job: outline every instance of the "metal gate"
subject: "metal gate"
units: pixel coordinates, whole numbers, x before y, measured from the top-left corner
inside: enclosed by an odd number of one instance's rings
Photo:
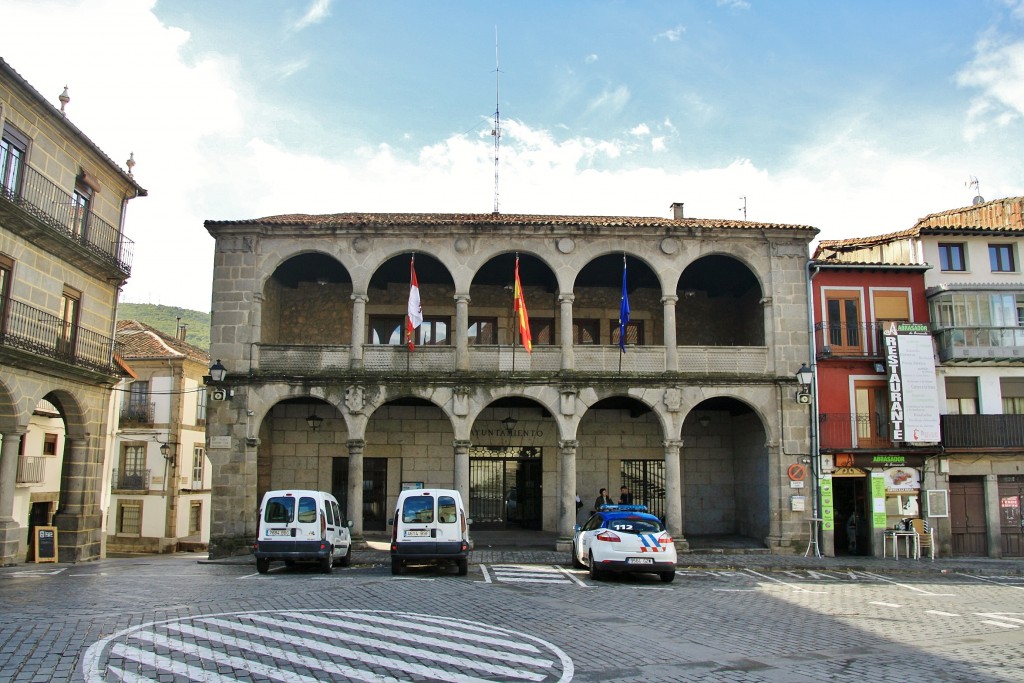
[[[952,552],[953,556],[987,556],[988,552],[983,483],[979,477],[950,478],[950,513]]]
[[[649,512],[665,520],[665,465],[664,460],[623,460],[620,467],[622,483],[632,492],[634,504],[646,505]],[[614,499],[614,490],[612,494]]]
[[[541,503],[542,447],[530,447],[476,446],[470,449],[470,482],[469,507],[474,529],[487,530],[523,529],[541,529]]]
[[[385,530],[388,513],[385,509],[387,477],[387,458],[363,458],[363,530],[380,531]],[[332,462],[332,493],[337,499],[342,510],[347,512],[348,474],[348,457],[333,457]]]
[[[1002,475],[998,477],[1002,557],[1024,557],[1024,518],[1021,514],[1024,503],[1024,475]]]

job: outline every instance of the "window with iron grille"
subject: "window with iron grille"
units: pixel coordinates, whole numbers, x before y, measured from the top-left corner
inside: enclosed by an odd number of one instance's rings
[[[644,344],[643,321],[629,321],[625,327],[625,344],[637,346]],[[610,337],[613,345],[619,345],[620,341],[620,325],[618,320],[612,320],[610,323]]]
[[[596,319],[573,319],[573,344],[578,345],[591,345],[598,344],[600,340],[600,321]]]
[[[141,535],[142,501],[121,501],[118,506],[118,518],[117,525],[118,533],[126,535]]]
[[[531,315],[530,320],[531,340],[533,345],[552,345],[555,343],[554,338],[555,325],[554,318],[548,317],[532,317]]]

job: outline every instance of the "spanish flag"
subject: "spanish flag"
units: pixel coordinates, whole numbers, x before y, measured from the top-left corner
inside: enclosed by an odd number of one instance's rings
[[[515,264],[514,303],[514,311],[517,317],[521,343],[528,353],[532,351],[532,340],[527,310],[520,281],[519,272],[519,259],[517,254]]]

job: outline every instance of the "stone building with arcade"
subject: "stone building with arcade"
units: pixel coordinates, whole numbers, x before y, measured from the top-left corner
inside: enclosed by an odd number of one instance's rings
[[[804,552],[812,507],[786,474],[809,457],[810,407],[794,399],[799,388],[793,372],[809,359],[807,249],[818,230],[807,226],[682,217],[681,205],[673,205],[671,217],[405,214],[284,215],[242,220],[207,220],[205,227],[216,240],[210,357],[227,371],[222,381],[211,382],[206,441],[213,472],[210,556],[247,552],[256,530],[258,504],[264,490],[290,487],[331,490],[348,510],[357,537],[386,532],[389,513],[402,488],[452,487],[461,491],[476,529],[548,532],[562,544],[572,537],[578,495],[587,511],[600,488],[630,487],[635,499],[663,517],[681,549],[697,537],[738,537],[777,553]],[[517,270],[530,322],[532,350],[524,349],[512,305]],[[404,334],[414,272],[423,316],[411,349]],[[629,300],[628,322],[622,319],[623,297]]]

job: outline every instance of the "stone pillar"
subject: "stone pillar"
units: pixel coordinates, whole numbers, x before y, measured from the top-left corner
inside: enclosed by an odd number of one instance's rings
[[[455,370],[470,370],[468,344],[468,309],[471,297],[467,294],[455,294],[456,315],[454,335],[455,339]]]
[[[1002,547],[1001,524],[1002,516],[999,501],[998,475],[990,474],[984,476],[983,485],[983,492],[986,511],[986,529],[988,548],[988,557],[998,559],[1002,558]]]
[[[368,302],[368,296],[364,294],[351,294],[353,302],[352,329],[350,359],[350,367],[353,369],[363,369],[363,346],[365,338],[366,317],[365,314],[366,303]]]
[[[456,440],[453,442],[454,450],[454,461],[453,488],[458,490],[465,504],[468,505],[469,497],[469,474],[470,470],[469,461],[469,453],[472,441],[464,440]]]
[[[20,548],[21,528],[13,515],[15,487],[17,475],[18,455],[20,440],[24,432],[10,431],[2,433],[2,445],[0,445],[0,564],[5,566],[17,563]]]
[[[90,449],[88,437],[70,437],[66,438],[58,512],[54,516],[53,523],[58,529],[58,561],[63,562],[77,562],[99,558],[101,516],[99,506],[99,464],[94,461],[95,449]]]
[[[576,456],[578,441],[574,440],[560,440],[559,445],[560,458],[559,463],[559,516],[558,528],[559,536],[556,542],[556,550],[569,552],[571,549],[577,510],[575,504],[577,491]]]
[[[559,295],[560,311],[560,331],[561,365],[561,370],[573,370],[575,366],[572,329],[573,325],[573,309],[574,295],[571,293],[564,293]]]
[[[664,338],[666,366],[666,371],[671,372],[677,372],[679,369],[678,354],[678,346],[676,328],[676,306],[678,299],[678,295],[670,295],[662,297],[664,324]]]
[[[682,513],[682,477],[680,456],[681,440],[667,440],[663,442],[665,456],[666,506],[666,525],[675,542],[678,549],[685,551],[689,548],[688,543],[684,537]]]
[[[353,521],[352,533],[353,541],[358,541],[361,546],[364,542],[363,535],[363,483],[364,479],[363,454],[366,440],[360,439],[351,439],[346,442],[348,450],[348,489],[347,514],[349,519]]]

